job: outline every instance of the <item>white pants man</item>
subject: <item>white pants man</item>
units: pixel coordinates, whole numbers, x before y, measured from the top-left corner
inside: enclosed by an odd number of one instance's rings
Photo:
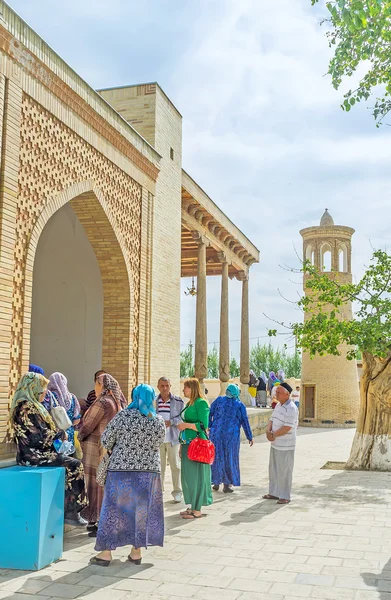
[[[164,489],[165,476],[167,463],[169,464],[171,471],[173,488],[172,495],[176,502],[180,502],[182,497],[182,491],[180,482],[181,468],[180,470],[179,444],[173,445],[169,442],[165,442],[160,447],[161,469],[161,476],[163,491]]]

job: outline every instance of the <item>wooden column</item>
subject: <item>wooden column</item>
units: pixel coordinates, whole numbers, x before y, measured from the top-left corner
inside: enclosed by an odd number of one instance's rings
[[[195,375],[203,384],[203,380],[208,376],[207,357],[207,310],[206,287],[206,250],[207,244],[206,239],[197,232],[192,232],[193,238],[198,241],[197,285],[196,308],[195,352]]]
[[[218,258],[222,264],[221,297],[220,324],[220,348],[219,363],[220,393],[222,395],[224,394],[230,377],[230,364],[229,341],[229,298],[228,293],[229,277],[229,267],[226,256],[223,252],[218,253]]]
[[[248,389],[250,365],[250,351],[249,328],[249,281],[248,272],[243,271],[238,274],[238,278],[242,283],[242,299],[241,322],[241,336],[240,359],[240,366],[241,398],[246,405],[251,405],[251,401]]]

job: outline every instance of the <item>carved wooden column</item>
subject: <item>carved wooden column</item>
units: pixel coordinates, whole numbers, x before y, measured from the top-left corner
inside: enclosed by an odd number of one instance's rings
[[[195,376],[202,382],[206,378],[208,373],[207,360],[207,310],[206,287],[206,251],[207,243],[206,239],[197,232],[192,232],[192,236],[198,243],[197,285],[196,308],[195,354]]]
[[[222,252],[218,252],[218,259],[222,264],[221,298],[220,323],[220,350],[219,363],[220,393],[221,395],[225,394],[226,387],[230,377],[230,367],[229,338],[229,299],[228,295],[229,273],[229,267],[226,255]]]
[[[251,406],[251,398],[248,389],[250,365],[250,351],[249,328],[249,279],[248,272],[242,271],[236,276],[242,283],[242,300],[241,323],[241,336],[240,359],[240,370],[241,394],[241,399],[246,405]]]

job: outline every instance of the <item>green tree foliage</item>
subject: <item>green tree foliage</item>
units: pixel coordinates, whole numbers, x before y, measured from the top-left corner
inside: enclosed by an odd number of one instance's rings
[[[218,350],[216,346],[214,346],[208,353],[208,378],[213,379],[217,379],[219,376],[219,354]]]
[[[374,252],[369,266],[362,278],[357,284],[344,284],[339,281],[337,272],[333,277],[319,273],[309,262],[304,262],[303,269],[308,278],[306,285],[309,293],[298,301],[299,306],[307,316],[304,322],[292,324],[293,333],[297,336],[298,345],[313,356],[326,354],[339,355],[339,344],[345,343],[352,347],[348,353],[348,359],[354,359],[366,354],[383,358],[389,356],[391,345],[391,256],[381,250]],[[344,304],[349,301],[353,302],[356,309],[352,321],[344,317]]]
[[[194,375],[193,349],[191,343],[185,350],[181,351],[180,356],[180,377],[183,378],[190,377]]]
[[[251,348],[250,355],[250,367],[258,376],[263,370],[267,374],[273,370],[276,372],[280,369],[284,370],[286,377],[294,377],[299,378],[301,373],[301,357],[300,353],[288,354],[285,349],[274,348],[269,344],[260,345],[259,342]],[[180,352],[180,374],[181,378],[190,377],[194,375],[193,349],[191,344],[184,350]],[[212,379],[219,379],[219,354],[218,349],[215,345],[208,353],[208,377]],[[238,362],[234,356],[230,362],[230,374],[232,378],[240,377],[240,367]]]
[[[235,357],[232,357],[231,361],[230,362],[230,374],[231,378],[235,378],[240,376],[240,366],[238,362]]]
[[[288,354],[285,349],[275,348],[270,344],[260,344],[258,341],[257,344],[253,345],[250,352],[250,367],[258,377],[263,370],[268,375],[270,371],[276,372],[281,369],[284,370],[285,375],[287,378],[291,377],[300,378],[301,372],[301,357],[300,353]]]
[[[380,95],[373,106],[373,114],[378,126],[391,110],[391,0],[330,0],[325,3],[330,17],[324,20],[328,26],[327,36],[330,47],[334,49],[334,54],[329,64],[328,72],[331,76],[333,85],[335,89],[339,88],[344,78],[354,75],[359,68],[365,73],[355,88],[350,90],[345,94],[342,108],[347,112],[358,102],[367,101],[375,89]],[[311,0],[313,6],[320,0]]]

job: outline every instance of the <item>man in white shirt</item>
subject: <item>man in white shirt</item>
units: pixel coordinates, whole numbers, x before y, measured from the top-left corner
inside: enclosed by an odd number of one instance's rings
[[[299,409],[300,403],[300,388],[298,385],[295,390],[295,391],[292,392],[291,396],[291,400],[293,400],[293,401],[298,409]]]
[[[267,427],[266,432],[267,438],[271,443],[269,466],[269,493],[263,497],[264,499],[277,500],[277,504],[289,504],[291,496],[292,477],[294,462],[294,455],[296,443],[296,434],[298,422],[298,410],[294,403],[290,398],[292,392],[292,388],[288,383],[284,382],[277,387],[276,394],[277,403]]]

